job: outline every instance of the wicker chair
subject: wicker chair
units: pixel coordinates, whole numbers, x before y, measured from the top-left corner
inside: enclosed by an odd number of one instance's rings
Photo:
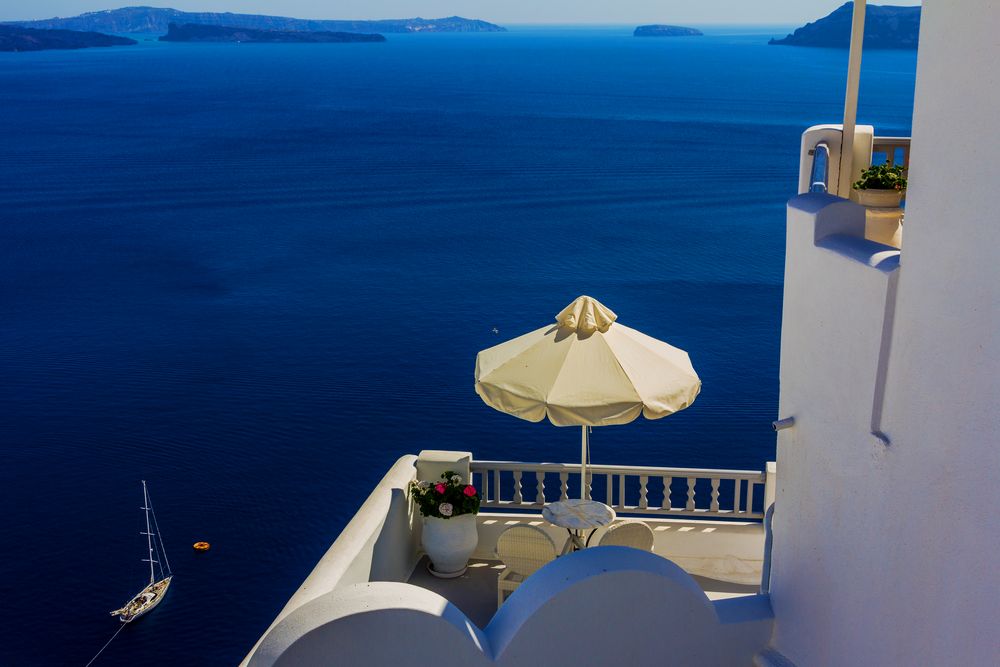
[[[544,530],[535,526],[519,525],[507,529],[497,539],[496,556],[506,565],[498,577],[497,602],[498,608],[503,604],[506,594],[512,592],[532,574],[549,562],[555,559],[557,555],[556,547]]]
[[[625,521],[610,527],[600,540],[599,545],[604,546],[624,546],[652,552],[653,551],[654,535],[652,530],[642,521]]]

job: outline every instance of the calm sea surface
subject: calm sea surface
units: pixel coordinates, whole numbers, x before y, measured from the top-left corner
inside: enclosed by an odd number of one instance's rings
[[[145,41],[132,48],[0,55],[0,455],[0,665],[83,665],[118,626],[108,613],[142,586],[139,479],[147,479],[177,578],[161,607],[120,634],[98,665],[233,665],[242,658],[397,456],[427,448],[469,449],[479,458],[572,461],[578,456],[578,430],[526,423],[487,408],[472,391],[475,352],[546,323],[576,295],[591,294],[619,313],[620,321],[688,350],[705,386],[694,407],[664,420],[596,430],[594,462],[759,469],[773,456],[784,243],[784,202],[795,190],[800,132],[811,123],[836,122],[841,114],[847,52],[767,46],[766,39],[787,29],[718,29],[699,39],[633,39],[628,28],[561,29],[519,28],[506,34],[393,36],[383,45],[185,45]],[[870,51],[865,56],[860,119],[891,135],[909,133],[916,55]],[[213,542],[208,555],[190,550],[196,539]]]

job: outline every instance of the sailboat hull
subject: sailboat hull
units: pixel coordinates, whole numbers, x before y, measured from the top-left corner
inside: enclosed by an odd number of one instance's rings
[[[146,614],[158,605],[164,597],[172,580],[172,575],[150,584],[140,592],[121,608],[110,613],[119,617],[122,623],[128,623]]]
[[[158,605],[165,595],[172,580],[169,563],[149,497],[146,481],[142,479],[143,497],[143,504],[141,508],[145,513],[145,531],[140,534],[146,536],[148,558],[142,559],[149,564],[149,584],[121,608],[111,612],[111,616],[118,616],[123,623],[127,623],[147,613]],[[159,564],[160,580],[156,579],[156,564]],[[162,553],[162,565],[159,558]],[[157,532],[152,531],[153,526]],[[152,525],[150,521],[152,513]]]

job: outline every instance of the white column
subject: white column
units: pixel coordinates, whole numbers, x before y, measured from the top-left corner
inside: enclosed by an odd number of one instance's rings
[[[764,499],[764,512],[775,502],[777,477],[777,469],[776,462],[772,461],[766,463],[766,467]]]
[[[842,197],[849,197],[853,178],[853,156],[862,53],[866,7],[866,0],[853,0],[853,17],[843,123],[843,133],[839,182],[836,194]]]

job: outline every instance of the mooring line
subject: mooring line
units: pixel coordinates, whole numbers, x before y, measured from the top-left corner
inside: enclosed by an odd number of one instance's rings
[[[101,654],[111,643],[124,628],[128,623],[122,623],[121,626],[108,641],[98,652],[84,667],[89,667]]]

